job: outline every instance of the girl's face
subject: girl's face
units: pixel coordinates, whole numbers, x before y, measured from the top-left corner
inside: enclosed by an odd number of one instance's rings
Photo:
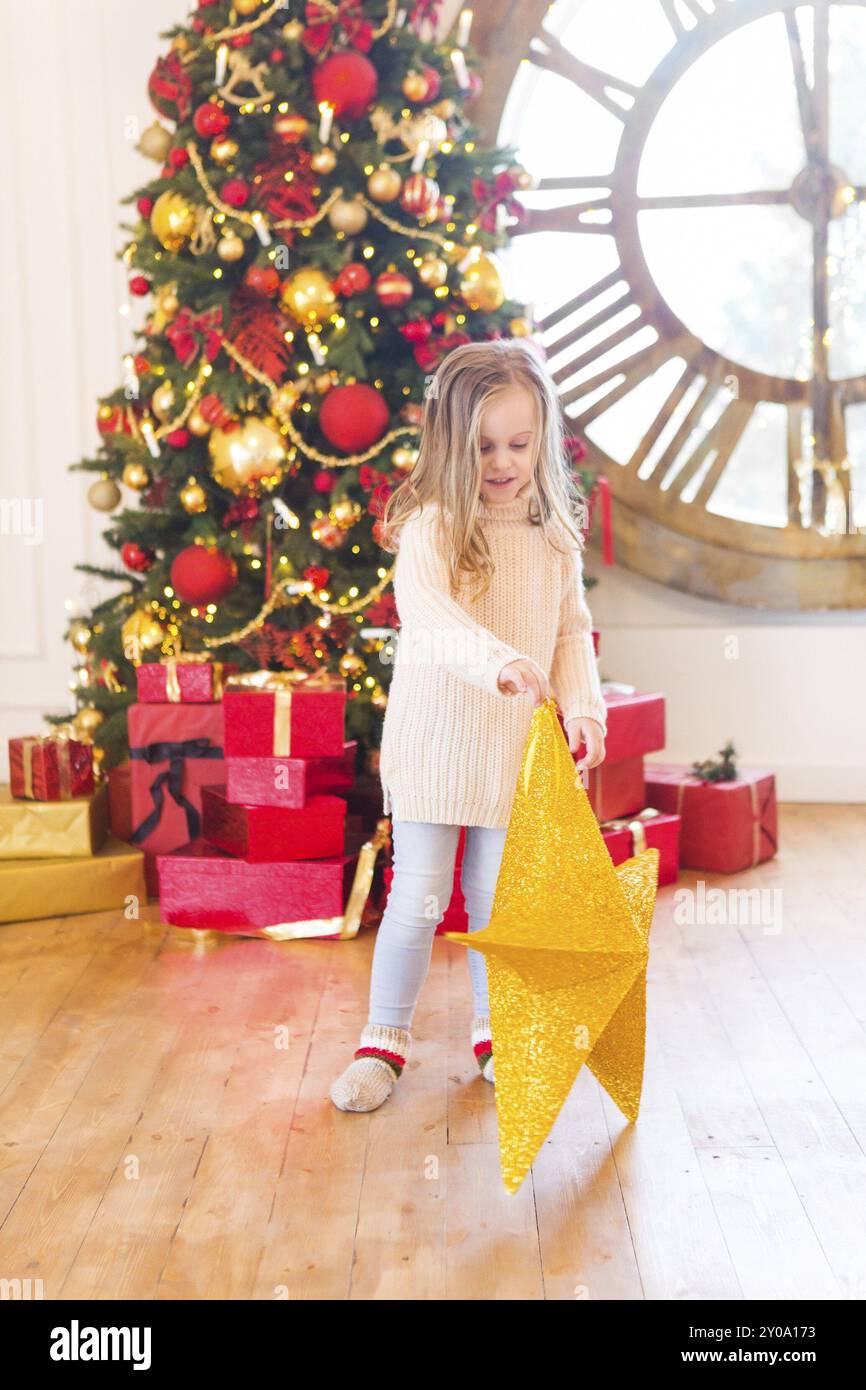
[[[537,429],[534,397],[523,386],[511,386],[501,393],[484,411],[481,418],[480,448],[482,468],[481,497],[486,504],[493,506],[515,500],[532,480],[532,462],[537,441]]]

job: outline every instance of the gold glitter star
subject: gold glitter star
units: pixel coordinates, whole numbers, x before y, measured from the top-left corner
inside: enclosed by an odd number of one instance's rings
[[[509,1193],[517,1191],[560,1111],[584,1061],[630,1122],[637,1118],[643,1081],[646,1020],[646,974],[658,872],[658,849],[649,849],[614,868],[567,745],[552,696],[535,710],[525,744],[488,927],[473,933],[445,933],[447,939],[484,953],[487,962],[501,1164],[504,1184]]]

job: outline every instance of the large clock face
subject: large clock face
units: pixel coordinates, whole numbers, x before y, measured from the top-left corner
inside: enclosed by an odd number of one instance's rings
[[[522,196],[528,214],[509,254],[513,293],[533,303],[566,413],[612,482],[619,559],[652,578],[706,596],[765,607],[866,607],[866,1],[804,4],[783,0],[587,0],[551,6],[517,0],[493,41],[480,27],[491,61],[480,119],[537,177],[537,187]]]

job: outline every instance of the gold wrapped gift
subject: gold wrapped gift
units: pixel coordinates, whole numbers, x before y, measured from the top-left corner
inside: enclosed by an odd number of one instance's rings
[[[92,795],[57,801],[22,800],[13,797],[8,786],[0,786],[0,860],[46,859],[91,856],[101,848],[108,834],[108,786],[102,783]]]
[[[100,911],[113,910],[122,915],[130,896],[135,896],[142,905],[147,902],[143,852],[115,839],[109,839],[102,849],[86,862],[75,858],[0,860],[0,922],[14,922]]]

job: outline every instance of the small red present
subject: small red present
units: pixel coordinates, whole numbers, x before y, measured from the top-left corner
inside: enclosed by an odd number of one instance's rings
[[[198,704],[132,704],[127,712],[130,753],[130,792],[132,819],[130,842],[145,851],[149,893],[158,892],[155,856],[179,847],[200,834],[202,786],[221,782],[225,775],[222,750],[223,710],[220,703]]]
[[[600,828],[614,865],[619,864],[648,848],[657,848],[659,852],[658,886],[677,881],[679,862],[679,840],[681,820],[679,816],[660,812],[649,806],[630,819],[615,819],[601,824]]]
[[[10,790],[14,798],[44,801],[68,800],[93,794],[94,788],[92,746],[59,734],[42,736],[9,738]]]
[[[283,939],[307,937],[351,937],[357,934],[369,893],[380,842],[374,838],[360,846],[354,843],[337,857],[315,860],[273,861],[259,863],[229,856],[200,839],[158,858],[162,920],[174,925]]]
[[[217,702],[222,698],[224,679],[237,672],[237,665],[206,661],[195,661],[187,655],[139,665],[136,669],[137,693],[139,703]]]
[[[343,757],[346,694],[344,677],[327,671],[298,682],[285,673],[262,671],[232,678],[226,684],[223,702],[225,713],[225,751],[227,757]]]
[[[354,750],[339,757],[306,758],[274,757],[230,757],[225,762],[226,798],[231,802],[264,806],[301,808],[315,795],[344,791],[351,787],[353,776],[347,769],[350,761],[354,765],[355,740],[343,745]]]
[[[682,866],[720,873],[737,873],[775,856],[777,849],[777,807],[774,775],[768,771],[741,769],[736,779],[710,782],[697,777],[685,765],[648,763],[646,767],[647,799],[658,808],[681,816],[680,861]]]
[[[607,709],[606,764],[615,763],[665,748],[665,697],[661,693],[636,693],[626,695],[609,693],[604,696]]]
[[[598,821],[606,821],[639,811],[646,803],[643,755],[638,754],[618,761],[605,760],[600,766],[589,770],[587,792],[590,803]]]
[[[303,808],[289,808],[231,803],[226,799],[224,786],[207,786],[202,789],[202,836],[208,843],[232,855],[256,862],[329,858],[342,854],[345,836],[346,802],[341,797],[324,795],[311,798]]]

